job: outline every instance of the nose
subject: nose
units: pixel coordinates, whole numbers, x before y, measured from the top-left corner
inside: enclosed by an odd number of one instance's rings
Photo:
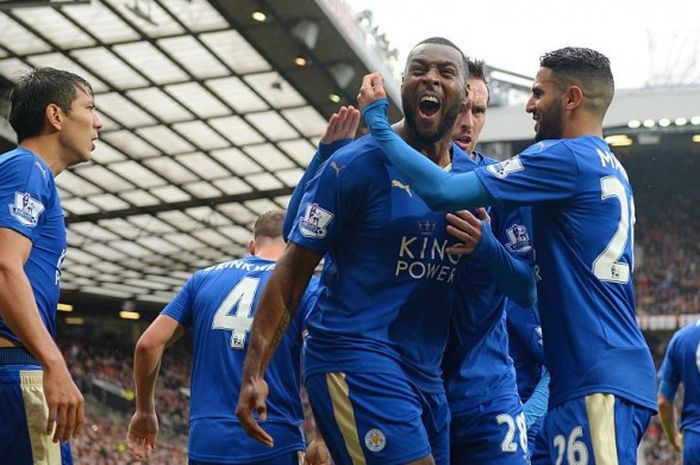
[[[93,125],[95,129],[100,130],[103,126],[103,121],[99,113],[95,112],[94,117]]]
[[[530,97],[526,103],[526,107],[525,109],[526,113],[534,113],[535,109],[535,101],[534,97]]]
[[[424,77],[424,81],[429,84],[434,86],[438,86],[440,83],[440,74],[439,72],[436,68],[432,67],[425,73]]]

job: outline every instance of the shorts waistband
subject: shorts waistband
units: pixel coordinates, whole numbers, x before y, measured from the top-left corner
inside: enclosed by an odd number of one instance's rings
[[[10,347],[8,348],[0,348],[0,365],[15,364],[33,364],[40,365],[37,359],[25,349],[20,347]]]

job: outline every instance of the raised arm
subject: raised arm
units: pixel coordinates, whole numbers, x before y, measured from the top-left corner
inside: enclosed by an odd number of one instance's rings
[[[378,142],[392,163],[415,191],[432,209],[445,211],[471,208],[493,204],[494,200],[473,172],[454,174],[446,172],[405,142],[392,128],[387,119],[388,104],[380,73],[365,75],[358,97],[358,101],[366,122],[372,135]]]
[[[283,228],[283,236],[287,239],[297,215],[298,209],[307,185],[321,166],[335,151],[352,142],[358,128],[360,119],[360,111],[351,106],[342,106],[337,112],[332,115],[324,132],[321,137],[318,149],[293,192],[289,202]]]
[[[249,346],[246,354],[240,392],[236,413],[244,429],[249,436],[270,447],[274,445],[273,438],[264,431],[253,416],[256,411],[259,420],[264,421],[267,413],[266,402],[268,387],[264,379],[264,373],[294,315],[315,268],[323,256],[291,242],[275,267],[260,299],[251,329]]]

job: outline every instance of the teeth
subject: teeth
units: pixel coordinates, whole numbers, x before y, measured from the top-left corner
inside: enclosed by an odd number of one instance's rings
[[[425,96],[421,98],[421,103],[424,102],[433,102],[431,103],[439,104],[439,101],[437,97],[433,96]]]

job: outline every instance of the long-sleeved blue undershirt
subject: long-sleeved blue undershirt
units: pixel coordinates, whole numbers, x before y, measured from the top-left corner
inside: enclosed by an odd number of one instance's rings
[[[482,236],[471,256],[480,260],[487,268],[498,287],[506,297],[510,298],[523,307],[531,307],[536,301],[536,281],[533,267],[525,261],[517,258],[507,251],[494,235],[488,223],[482,221]]]
[[[364,110],[364,117],[370,131],[392,163],[399,171],[411,187],[426,203],[431,209],[441,211],[456,210],[494,204],[494,200],[473,172],[455,174],[446,172],[406,143],[392,128],[387,119],[388,100],[380,99],[367,106]]]
[[[318,149],[312,159],[299,182],[294,190],[290,199],[284,221],[283,230],[283,236],[286,242],[288,236],[291,231],[294,221],[297,216],[298,209],[307,185],[316,173],[320,167],[335,151],[352,142],[352,139],[343,139],[329,144],[319,143]]]
[[[548,406],[549,388],[550,375],[546,368],[543,368],[543,372],[541,377],[530,397],[523,406],[523,410],[526,420],[526,425],[528,429],[540,418],[546,414]]]

